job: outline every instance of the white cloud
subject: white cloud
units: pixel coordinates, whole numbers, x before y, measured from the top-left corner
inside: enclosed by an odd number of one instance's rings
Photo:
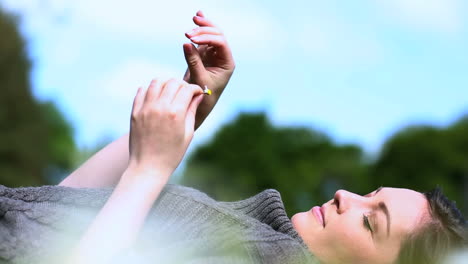
[[[105,74],[103,78],[97,81],[95,87],[100,87],[100,91],[106,98],[110,98],[118,104],[126,102],[135,95],[134,93],[139,86],[147,87],[152,78],[156,78],[165,80],[166,79],[178,77],[183,75],[183,73],[170,67],[156,64],[143,60],[134,59],[125,62],[110,71],[109,73]]]
[[[68,24],[61,27],[73,26],[74,28],[62,29],[69,32],[77,30],[80,34],[90,29],[101,32],[103,36],[113,37],[117,36],[123,38],[156,43],[175,43],[188,41],[183,33],[195,27],[192,21],[196,11],[201,10],[225,32],[231,46],[236,53],[236,57],[255,60],[271,58],[271,54],[284,46],[284,42],[279,41],[275,36],[281,35],[282,27],[265,9],[248,0],[218,2],[213,0],[195,0],[191,1],[179,0],[166,1],[160,0],[135,0],[131,1],[123,0],[82,0],[78,1],[54,0],[43,2],[39,0],[6,0],[6,6],[10,9],[25,14],[26,22],[30,33],[36,34],[42,30],[46,35],[54,21],[54,17],[64,17]],[[80,26],[84,30],[79,30]]]
[[[91,144],[104,135],[122,133],[128,130],[128,118],[136,88],[140,85],[147,85],[152,77],[182,76],[182,73],[163,65],[157,65],[144,60],[136,59],[128,61],[113,68],[91,74],[84,68],[80,68],[80,54],[92,51],[93,45],[98,45],[107,39],[124,39],[136,47],[142,42],[160,44],[179,45],[178,41],[187,41],[182,33],[196,26],[192,23],[192,17],[199,8],[225,32],[237,60],[245,62],[250,60],[259,61],[267,61],[273,52],[278,52],[283,42],[275,40],[275,36],[281,35],[281,25],[277,25],[274,18],[266,10],[247,0],[227,2],[218,2],[213,0],[199,1],[145,1],[141,0],[129,1],[94,0],[65,1],[56,0],[47,3],[45,10],[38,0],[6,0],[9,8],[24,15],[23,24],[26,28],[28,34],[35,42],[34,48],[38,53],[43,83],[39,89],[55,98],[60,98],[63,104],[68,110],[76,123],[78,143]],[[227,107],[217,105],[217,114],[207,119],[200,134],[204,131],[212,131],[222,119]],[[71,86],[56,75],[65,69],[73,72],[77,76],[88,76],[86,80],[77,79]],[[49,15],[64,16],[64,23],[57,23]],[[90,76],[99,76],[99,80],[91,81]],[[89,35],[103,37],[91,39]],[[122,51],[126,57],[130,53]],[[198,136],[198,140],[206,137]]]
[[[262,59],[269,58],[271,53],[279,47],[271,45],[274,41],[280,27],[271,16],[253,3],[243,0],[232,2],[219,2],[211,0],[195,1],[184,1],[180,0],[166,1],[148,1],[142,0],[126,1],[104,0],[97,1],[91,0],[82,0],[75,3],[75,15],[89,24],[101,29],[109,34],[117,34],[131,38],[143,39],[148,41],[172,43],[178,41],[187,41],[183,33],[195,27],[191,19],[197,10],[203,10],[207,17],[221,27],[226,34],[231,46],[237,52],[237,56],[253,59]]]
[[[146,89],[151,80],[156,77],[159,79],[166,80],[173,77],[182,76],[183,73],[166,65],[160,65],[149,62],[142,59],[134,59],[125,62],[119,65],[107,73],[101,78],[90,83],[89,87],[82,93],[82,97],[78,98],[68,98],[67,100],[73,105],[79,126],[78,137],[78,142],[84,145],[93,145],[98,140],[104,137],[108,137],[115,138],[120,135],[129,131],[129,121],[132,104],[138,87],[142,86]],[[208,140],[221,124],[225,122],[229,112],[232,112],[231,106],[236,103],[228,95],[224,95],[216,106],[214,110],[204,122],[202,126],[198,129],[191,145],[191,149],[195,146]],[[225,90],[225,94],[230,92]],[[82,103],[85,99],[86,103]]]
[[[31,33],[43,30],[48,30],[51,23],[60,19],[62,15],[66,14],[70,6],[70,1],[66,0],[3,0],[1,5],[10,11],[23,15],[27,21],[27,25],[30,32]]]
[[[104,73],[102,78],[91,82],[88,88],[82,92],[82,98],[66,98],[72,104],[80,125],[79,137],[79,142],[93,143],[96,139],[96,135],[104,135],[109,134],[118,135],[129,131],[129,119],[133,101],[137,88],[141,86],[147,88],[151,79],[156,77],[164,80],[177,76],[181,76],[182,73],[167,66],[163,65],[158,65],[141,59],[134,59],[125,62],[117,66],[106,73]],[[86,99],[86,103],[81,102]]]
[[[371,31],[355,26],[351,26],[337,16],[329,15],[331,16],[311,17],[303,17],[297,24],[301,25],[292,34],[297,40],[298,45],[306,55],[312,57],[316,63],[323,65],[342,66],[371,65],[377,63],[384,55],[383,47]]]
[[[381,10],[395,17],[401,21],[411,26],[424,29],[428,29],[443,32],[457,32],[462,27],[463,23],[462,16],[463,12],[463,3],[459,0],[377,0],[376,3],[380,6]]]
[[[4,2],[6,8],[14,12],[22,15],[21,23],[23,31],[25,29],[26,36],[36,44],[34,48],[44,48],[40,52],[46,53],[47,62],[52,62],[64,66],[68,66],[74,63],[78,58],[81,48],[82,41],[87,31],[68,16],[68,12],[71,8],[71,2],[67,0],[6,0]]]
[[[81,53],[83,52],[83,43],[85,39],[82,34],[77,34],[80,30],[71,26],[66,30],[52,34],[46,38],[44,35],[43,40],[50,44],[44,52],[46,54],[48,62],[65,67],[70,66],[77,62]]]
[[[137,36],[138,37],[168,41],[167,36],[172,35],[176,32],[184,32],[189,29],[191,18],[197,10],[194,1],[187,1],[183,4],[177,1],[148,1],[140,0],[128,1],[102,0],[98,1],[90,0],[82,0],[74,2],[74,15],[81,20],[91,24],[109,33]]]

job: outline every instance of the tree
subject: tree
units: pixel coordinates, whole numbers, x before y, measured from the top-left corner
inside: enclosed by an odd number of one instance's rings
[[[233,121],[220,128],[210,141],[194,150],[189,158],[182,183],[202,190],[218,200],[237,200],[253,195],[267,188],[274,188],[280,191],[288,213],[311,209],[312,205],[320,204],[332,198],[337,189],[343,188],[361,194],[369,192],[380,186],[409,188],[420,191],[426,191],[440,185],[448,197],[458,202],[459,208],[467,214],[468,209],[468,115],[446,128],[439,128],[427,125],[414,125],[404,128],[388,139],[375,161],[365,161],[363,151],[357,145],[336,145],[326,134],[304,127],[274,127],[264,113],[242,113]]]
[[[440,186],[448,197],[458,202],[460,207],[464,212],[468,212],[468,201],[467,196],[468,186],[468,115],[446,128],[439,128],[427,125],[411,126],[404,129],[397,133],[386,142],[379,157],[371,169],[372,179],[376,185],[380,185],[409,188],[422,191],[430,190],[436,186]]]
[[[183,184],[199,188],[217,199],[224,200],[235,200],[247,197],[268,188],[274,188],[280,191],[288,213],[309,210],[313,204],[320,204],[332,198],[337,188],[350,188],[357,191],[369,191],[365,177],[366,165],[363,161],[363,154],[361,149],[354,145],[337,146],[323,133],[304,127],[276,127],[272,125],[264,113],[242,113],[232,122],[222,127],[206,145],[198,147],[189,158],[183,180]]]
[[[31,95],[30,80],[29,76],[31,67],[31,63],[27,55],[25,42],[18,30],[17,19],[0,9],[0,34],[3,38],[0,42],[0,161],[0,183],[12,187],[48,184],[52,182],[48,180],[51,174],[62,173],[70,169],[72,162],[71,158],[75,150],[75,146],[72,136],[72,129],[52,102],[39,102]]]

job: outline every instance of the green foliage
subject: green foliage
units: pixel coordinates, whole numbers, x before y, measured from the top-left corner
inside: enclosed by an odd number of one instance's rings
[[[423,191],[429,190],[440,185],[450,198],[456,200],[463,211],[467,212],[468,178],[468,116],[445,129],[428,126],[413,126],[403,129],[387,141],[377,159],[372,162],[365,162],[362,149],[355,145],[336,145],[323,133],[304,127],[274,127],[264,113],[242,113],[232,122],[222,127],[207,144],[197,148],[189,158],[182,183],[202,190],[218,200],[233,200],[242,199],[268,188],[273,188],[279,190],[289,213],[307,210],[313,205],[318,205],[332,198],[337,189],[343,188],[361,194],[367,193],[380,186],[402,187]]]
[[[378,157],[371,163],[365,161],[362,149],[356,145],[337,145],[324,133],[305,127],[274,127],[264,113],[242,113],[232,122],[222,127],[206,145],[198,147],[189,158],[182,183],[202,190],[219,200],[234,200],[241,199],[268,188],[274,188],[280,191],[289,213],[307,210],[313,205],[322,203],[332,198],[335,191],[342,188],[359,193],[366,193],[380,186],[404,187],[424,191],[439,185],[451,199],[457,200],[466,215],[468,211],[468,115],[446,128],[423,125],[406,127],[387,140]],[[19,32],[15,19],[0,10],[0,139],[0,184],[11,186],[30,186],[56,183],[65,173],[85,160],[100,148],[77,151],[72,136],[73,130],[52,102],[37,102],[31,94],[29,77],[31,64],[25,50],[25,43]]]
[[[53,103],[49,102],[41,103],[36,101],[31,94],[29,74],[31,65],[26,52],[25,43],[19,32],[15,18],[0,11],[0,34],[3,38],[0,42],[0,160],[0,184],[13,187],[49,184],[51,176],[61,174],[70,169],[71,163],[71,156],[75,150],[71,129]]]
[[[264,113],[252,114],[243,113],[239,115],[237,119],[223,127],[216,133],[212,141],[194,151],[188,162],[183,183],[201,189],[216,198],[222,200],[231,200],[240,199],[268,188],[274,188],[280,191],[289,213],[301,210],[308,210],[313,203],[325,202],[332,196],[335,187],[354,185],[365,186],[365,166],[361,149],[355,145],[339,146],[335,145],[325,134],[302,127],[292,128],[272,126]]]
[[[372,180],[377,185],[401,187],[409,188],[422,191],[426,191],[440,185],[447,196],[452,199],[458,202],[460,207],[463,211],[468,212],[468,201],[467,197],[468,189],[468,118],[464,117],[453,125],[446,128],[438,128],[430,126],[411,126],[397,133],[386,142],[378,159],[371,169]]]

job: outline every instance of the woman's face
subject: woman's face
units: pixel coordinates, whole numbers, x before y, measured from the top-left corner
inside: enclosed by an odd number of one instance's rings
[[[401,243],[404,237],[419,228],[429,216],[429,209],[427,200],[423,194],[409,189],[387,188],[380,188],[375,191],[364,196],[341,190],[337,191],[333,199],[320,207],[314,207],[309,211],[296,214],[292,218],[293,226],[315,256],[324,263],[392,263],[398,255]]]

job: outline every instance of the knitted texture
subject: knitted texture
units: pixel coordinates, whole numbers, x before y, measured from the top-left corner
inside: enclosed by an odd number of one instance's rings
[[[201,192],[194,189],[175,185],[168,185],[164,189],[151,210],[133,248],[114,258],[111,263],[193,263],[315,263],[314,258],[296,232],[287,216],[279,193],[275,190],[266,190],[248,199],[235,202],[218,202]],[[0,263],[62,263],[64,258],[78,241],[112,193],[112,189],[71,188],[60,186],[51,186],[16,188],[9,188],[0,185]]]

